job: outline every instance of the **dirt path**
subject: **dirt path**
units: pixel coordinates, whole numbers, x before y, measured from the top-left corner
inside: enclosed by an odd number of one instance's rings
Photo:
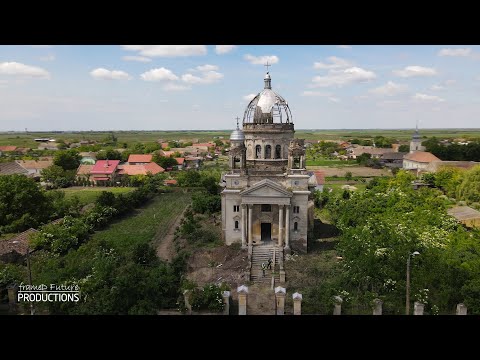
[[[163,237],[161,234],[157,234],[156,238],[157,246],[156,252],[157,256],[163,260],[170,261],[174,257],[175,253],[173,246],[174,235],[176,229],[180,224],[186,210],[185,208],[181,214],[176,217],[174,221],[169,227],[167,232]]]

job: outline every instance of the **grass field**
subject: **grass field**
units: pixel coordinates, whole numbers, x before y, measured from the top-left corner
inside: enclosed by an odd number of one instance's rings
[[[184,140],[189,141],[197,139],[200,142],[211,140],[215,137],[222,137],[227,140],[233,130],[233,126],[232,129],[213,131],[194,131],[190,130],[182,131],[113,131],[118,139],[118,143],[153,142],[159,139],[167,140]],[[309,140],[346,140],[354,138],[371,138],[378,136],[392,137],[402,141],[410,140],[414,130],[413,129],[350,129],[328,130],[297,130],[295,134],[296,138],[303,138]],[[106,132],[84,131],[86,132],[47,132],[35,133],[15,132],[7,132],[0,133],[0,145],[12,145],[20,147],[28,147],[35,148],[39,145],[32,140],[38,137],[51,137],[59,140],[78,141],[85,139],[101,141],[110,133]],[[475,137],[480,137],[480,129],[421,129],[421,135],[424,137],[456,138]]]
[[[67,199],[72,197],[77,196],[82,204],[86,205],[86,204],[94,202],[100,195],[104,191],[109,191],[115,194],[126,193],[133,191],[136,188],[128,187],[108,187],[110,188],[104,187],[74,187],[70,188],[59,190],[64,192]]]
[[[161,194],[157,196],[142,208],[136,210],[134,214],[111,224],[107,229],[96,232],[93,236],[93,240],[104,240],[110,245],[122,250],[126,250],[130,249],[137,244],[148,243],[153,240],[156,234],[164,234],[191,201],[191,193],[171,193]]]

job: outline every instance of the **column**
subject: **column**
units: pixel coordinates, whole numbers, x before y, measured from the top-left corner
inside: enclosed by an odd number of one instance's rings
[[[186,310],[187,315],[192,315],[192,307],[190,303],[191,290],[185,290],[183,294],[184,294],[184,299]]]
[[[462,303],[458,303],[460,304],[457,304],[456,313],[456,315],[467,315],[467,306]]]
[[[290,228],[290,205],[286,205],[286,210],[285,229],[285,249],[289,249]]]
[[[301,294],[297,292],[293,294],[293,296],[294,310],[293,315],[301,315],[301,310],[302,294]]]
[[[284,205],[279,205],[279,225],[278,242],[278,246],[282,246],[283,244],[283,211]]]
[[[378,299],[374,299],[374,304],[373,315],[382,315],[382,308],[383,302],[382,300],[377,298]]]
[[[414,305],[414,315],[423,315],[424,313],[424,304],[419,302],[415,302]]]
[[[248,204],[248,244],[249,246],[253,245],[252,224],[253,220],[253,206],[252,204]]]
[[[282,287],[278,286],[275,290],[276,304],[276,315],[284,315],[285,313],[285,303],[286,289]]]
[[[239,287],[238,286],[237,290],[239,302],[239,315],[247,315],[247,301],[248,287],[244,285],[243,285]]]
[[[343,299],[339,296],[334,296],[334,300],[335,302],[333,315],[341,315],[341,304],[343,303]]]
[[[246,206],[247,205],[243,204],[241,206],[241,234],[242,248],[245,248],[246,246],[246,216],[245,211],[246,213]]]
[[[223,291],[222,294],[222,296],[224,304],[224,308],[223,315],[229,315],[229,311],[230,295],[230,291]]]

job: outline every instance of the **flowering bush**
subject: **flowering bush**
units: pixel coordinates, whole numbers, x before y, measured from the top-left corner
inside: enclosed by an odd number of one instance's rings
[[[197,310],[203,310],[207,309],[212,311],[219,312],[223,311],[224,307],[223,299],[222,294],[223,288],[213,284],[206,284],[203,288],[199,289],[195,289],[192,294],[191,301],[192,309]]]

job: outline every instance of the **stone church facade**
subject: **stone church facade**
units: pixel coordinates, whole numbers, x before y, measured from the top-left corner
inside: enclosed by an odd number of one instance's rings
[[[306,171],[304,139],[294,139],[294,125],[287,101],[271,89],[271,75],[267,72],[264,81],[264,89],[246,107],[241,130],[237,122],[237,129],[232,132],[229,159],[230,170],[222,176],[222,235],[227,246],[238,242],[245,248],[257,245],[274,245],[288,252],[292,249],[299,252],[307,253],[307,242],[309,229],[313,228],[313,206],[312,194],[315,184],[309,183],[309,176]]]

